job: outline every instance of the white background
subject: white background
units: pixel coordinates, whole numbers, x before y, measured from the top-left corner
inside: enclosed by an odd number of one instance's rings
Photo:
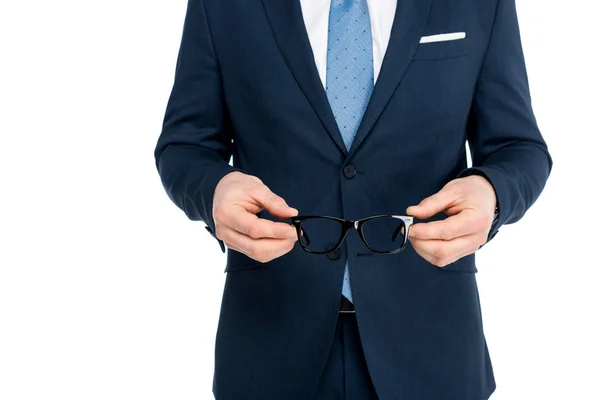
[[[224,257],[201,223],[192,223],[166,198],[154,166],[153,152],[172,82],[186,4],[184,0],[25,1],[1,0],[0,13],[0,399],[210,399],[211,395],[213,348],[224,275]],[[478,256],[480,290],[486,332],[498,384],[493,400],[600,399],[599,257],[600,221],[598,210],[600,90],[596,1],[518,0],[518,6],[535,110],[556,165],[544,193],[520,224],[505,227]]]

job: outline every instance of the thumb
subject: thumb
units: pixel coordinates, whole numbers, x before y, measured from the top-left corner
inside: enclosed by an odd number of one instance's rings
[[[407,214],[415,217],[419,219],[424,219],[429,218],[449,208],[455,200],[454,197],[450,191],[442,189],[441,191],[423,200],[417,205],[408,207]]]
[[[263,185],[262,188],[253,193],[252,194],[252,198],[264,209],[274,216],[280,218],[286,219],[298,215],[298,210],[289,206],[283,198],[273,193],[267,186]]]

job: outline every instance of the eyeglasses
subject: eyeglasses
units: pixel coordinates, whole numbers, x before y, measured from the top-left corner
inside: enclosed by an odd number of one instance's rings
[[[375,253],[386,254],[394,254],[404,250],[408,240],[408,232],[413,222],[414,217],[397,215],[378,215],[354,221],[350,221],[333,217],[323,216],[299,216],[291,218],[292,224],[296,229],[300,245],[306,252],[316,254],[327,254],[335,251],[340,247],[350,229],[355,229],[368,249]]]

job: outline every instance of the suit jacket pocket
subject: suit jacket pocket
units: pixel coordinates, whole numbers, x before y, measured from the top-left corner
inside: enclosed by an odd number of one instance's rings
[[[238,252],[234,250],[228,249],[227,252],[227,261],[226,265],[225,272],[230,272],[259,267],[265,265],[266,265],[247,256],[242,253]]]
[[[420,43],[414,56],[412,61],[430,60],[459,57],[468,55],[468,38],[461,39],[426,43]]]
[[[466,256],[442,268],[438,268],[442,271],[452,272],[458,272],[477,273],[478,271],[476,267],[475,261],[475,257],[472,253],[472,255]]]

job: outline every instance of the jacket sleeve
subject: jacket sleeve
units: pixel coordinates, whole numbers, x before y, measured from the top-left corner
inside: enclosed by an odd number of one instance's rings
[[[539,196],[545,185],[552,167],[552,161],[545,142],[539,131],[532,108],[527,75],[521,42],[515,4],[515,0],[498,0],[496,14],[486,54],[478,79],[468,125],[467,134],[472,157],[473,167],[462,172],[459,177],[477,174],[486,177],[493,186],[497,196],[498,216],[489,234],[488,241],[494,237],[502,225],[517,222]]]
[[[226,110],[219,67],[212,41],[203,0],[189,0],[177,63],[174,83],[164,119],[163,128],[155,150],[155,161],[162,183],[171,200],[192,220],[203,220],[207,225],[206,229],[214,236],[215,228],[212,212],[212,203],[215,187],[222,177],[236,169],[228,164],[232,154],[232,134]],[[224,252],[223,243],[219,242]]]

